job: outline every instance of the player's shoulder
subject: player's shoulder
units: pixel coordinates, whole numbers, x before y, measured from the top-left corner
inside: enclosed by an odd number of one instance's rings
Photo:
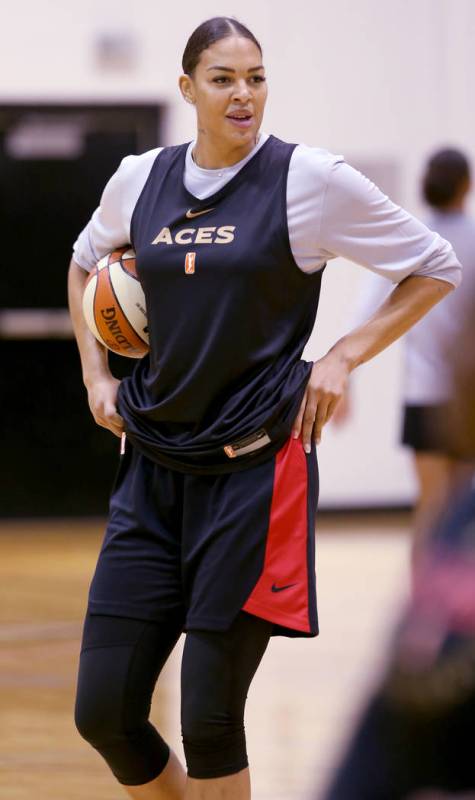
[[[334,153],[324,148],[311,146],[300,142],[295,148],[291,158],[290,169],[296,173],[301,173],[309,177],[313,177],[319,179],[327,179],[332,169],[338,164],[344,162],[344,155]]]
[[[146,172],[148,173],[159,154],[164,150],[164,147],[157,147],[140,154],[131,154],[124,157],[119,166],[118,172],[123,179],[132,178],[132,179],[138,175]]]
[[[327,187],[332,179],[332,171],[336,165],[344,161],[343,156],[322,148],[309,146],[305,144],[298,144],[293,151],[289,165],[288,182],[288,199],[299,206],[303,203],[310,203],[312,208],[323,201]]]
[[[133,208],[149,176],[156,159],[165,148],[161,147],[157,147],[140,154],[133,154],[125,156],[120,163],[118,168],[110,180],[108,187],[109,196],[116,196],[121,204],[125,202],[127,208]]]

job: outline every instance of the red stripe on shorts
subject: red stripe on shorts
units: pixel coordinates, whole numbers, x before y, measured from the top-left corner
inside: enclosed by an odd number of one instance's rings
[[[243,610],[288,628],[310,633],[308,605],[308,566],[307,543],[309,534],[307,513],[308,485],[307,463],[301,440],[290,439],[276,456],[273,491],[263,571],[251,594],[245,604]]]

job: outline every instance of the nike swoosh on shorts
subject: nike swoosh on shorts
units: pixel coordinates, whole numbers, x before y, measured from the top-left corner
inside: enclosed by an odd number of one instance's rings
[[[271,587],[271,591],[274,593],[283,591],[297,585],[296,583],[289,584],[281,587],[276,586],[275,582]]]

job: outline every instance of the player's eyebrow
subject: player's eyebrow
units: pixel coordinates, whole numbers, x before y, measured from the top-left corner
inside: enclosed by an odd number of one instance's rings
[[[216,70],[220,70],[222,71],[234,73],[236,70],[232,68],[227,67],[218,65],[214,65],[207,68],[207,71],[215,69]],[[260,66],[253,67],[248,69],[248,72],[254,72],[259,70],[264,69],[263,65],[258,65]]]

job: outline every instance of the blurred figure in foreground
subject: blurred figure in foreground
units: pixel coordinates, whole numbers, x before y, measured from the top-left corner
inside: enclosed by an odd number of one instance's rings
[[[332,785],[323,800],[433,800],[451,797],[475,798],[475,484],[470,478],[459,490],[449,509],[441,515],[417,562],[412,599],[399,627],[384,680],[362,718]],[[450,406],[450,424],[451,446],[460,459],[475,458],[475,293],[465,323],[452,351],[454,398]]]
[[[446,428],[447,407],[453,393],[451,371],[446,349],[457,335],[469,301],[475,294],[475,221],[466,211],[467,198],[471,188],[470,165],[465,155],[457,149],[441,149],[434,153],[426,165],[422,180],[422,194],[431,211],[425,224],[451,243],[463,268],[463,285],[436,306],[404,336],[403,411],[402,443],[411,448],[418,485],[418,495],[414,523],[414,552],[416,556],[425,534],[432,526],[456,484],[470,472],[472,466],[454,450]],[[359,322],[372,314],[392,288],[389,281],[377,275],[370,275],[365,281],[363,299],[356,313]],[[351,391],[349,390],[337,409],[333,419],[338,425],[346,422],[351,414]],[[461,342],[462,347],[470,346],[471,342]]]

